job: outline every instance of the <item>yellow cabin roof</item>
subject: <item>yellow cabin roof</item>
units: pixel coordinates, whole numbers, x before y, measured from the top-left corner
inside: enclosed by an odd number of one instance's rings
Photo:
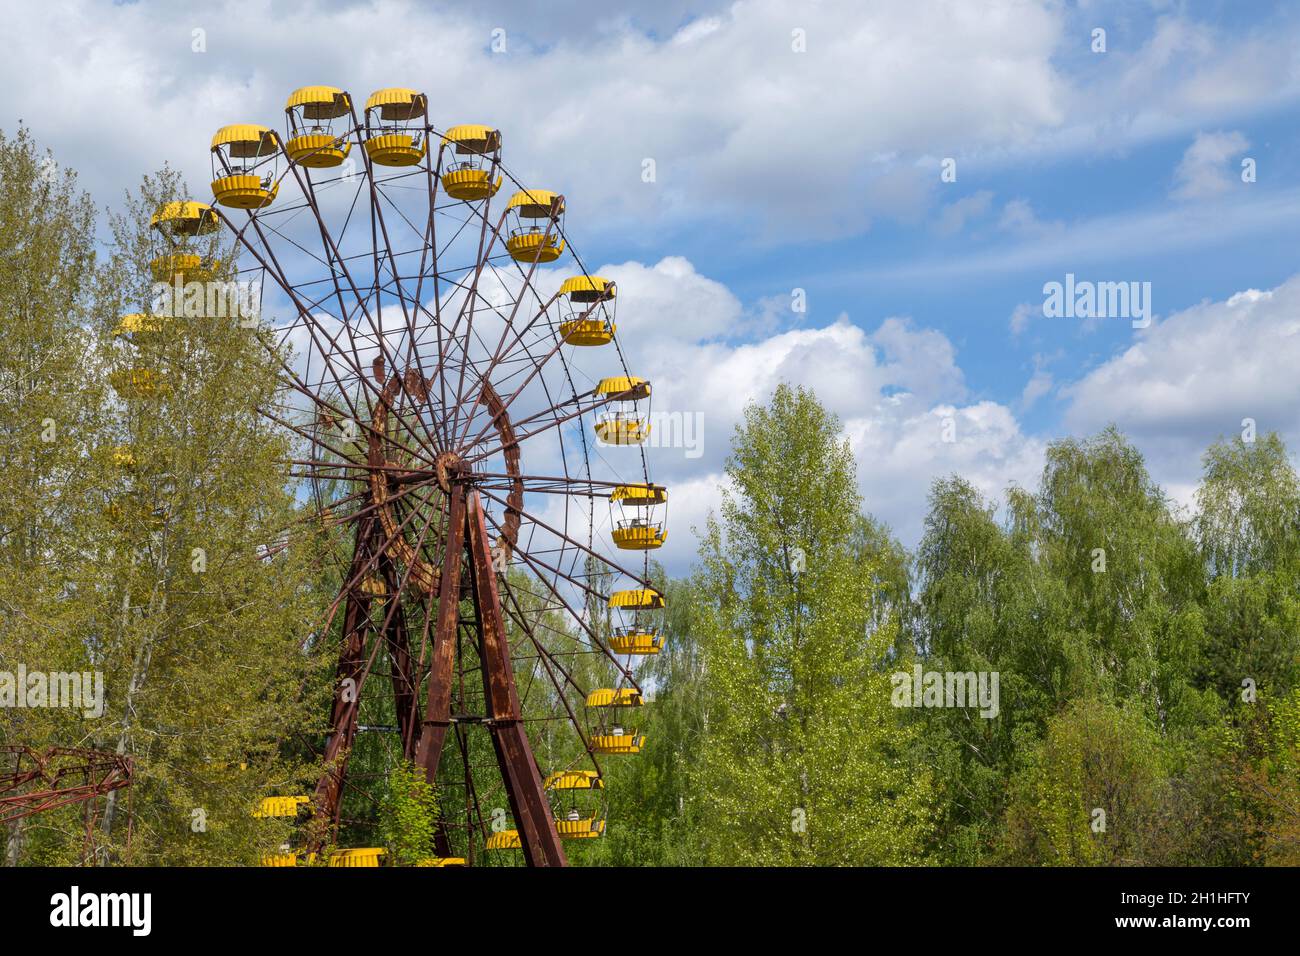
[[[616,288],[613,282],[600,276],[577,276],[566,279],[559,288],[559,294],[564,295],[583,294],[608,295],[612,298],[616,293]]]
[[[122,316],[113,331],[114,336],[123,336],[128,334],[158,332],[164,328],[169,317],[142,313],[130,313]]]
[[[586,698],[586,706],[592,708],[615,707],[635,707],[642,706],[643,702],[641,693],[633,688],[610,689],[606,688],[593,691]]]
[[[620,485],[615,487],[610,495],[610,501],[643,505],[666,503],[667,492],[665,487],[652,484],[636,484],[634,485]]]
[[[299,796],[290,796],[268,797],[262,799],[258,808],[253,812],[253,816],[258,818],[275,817],[292,817],[297,815],[300,806],[310,804],[311,798],[304,795]]]
[[[514,829],[508,829],[491,834],[488,838],[484,847],[488,850],[519,849],[522,845],[518,831]]]
[[[272,155],[280,149],[280,140],[275,131],[267,127],[254,124],[232,124],[220,128],[213,136],[211,146],[214,150],[221,146],[228,146],[230,155],[243,158]]]
[[[559,212],[563,212],[563,198],[557,193],[549,190],[535,189],[525,189],[517,192],[512,196],[506,209],[520,208],[520,215],[535,218],[548,215],[552,206],[557,199],[561,200]]]
[[[610,608],[646,609],[656,609],[664,607],[664,599],[660,593],[652,589],[633,589],[616,591],[611,594],[608,604]]]
[[[599,789],[604,789],[604,781],[597,772],[588,770],[567,770],[552,774],[545,779],[544,788],[548,790]]]
[[[500,132],[494,128],[479,124],[462,124],[449,128],[443,137],[443,143],[458,146],[457,152],[486,152],[500,147]]]
[[[302,106],[304,117],[310,119],[328,119],[337,117],[348,113],[351,107],[351,100],[347,93],[337,88],[329,86],[307,86],[295,90],[286,101],[286,111]]]
[[[377,108],[381,110],[381,117],[386,120],[400,120],[413,119],[423,116],[427,109],[427,98],[424,94],[408,88],[385,88],[372,93],[366,103],[366,111]]]
[[[645,379],[634,376],[615,376],[602,379],[598,384],[595,391],[599,395],[616,395],[628,392],[635,392],[637,397],[644,397],[650,395],[650,385]]]
[[[163,204],[151,218],[151,226],[156,228],[164,224],[185,227],[186,231],[196,233],[212,231],[217,228],[218,222],[216,214],[210,205],[194,201],[174,201]]]

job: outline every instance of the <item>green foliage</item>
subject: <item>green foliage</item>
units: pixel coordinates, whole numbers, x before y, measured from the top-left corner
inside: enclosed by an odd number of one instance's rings
[[[1021,767],[1011,781],[1005,835],[1008,861],[1020,864],[1079,865],[1148,865],[1167,784],[1158,732],[1141,714],[1103,701],[1082,699],[1049,721],[1044,737],[1022,754]]]
[[[424,772],[409,762],[402,762],[393,767],[387,776],[386,787],[380,804],[378,834],[383,845],[387,848],[391,865],[415,865],[421,860],[435,855],[435,838],[438,827],[439,809],[435,789],[425,778]]]
[[[767,407],[750,406],[736,436],[727,472],[735,492],[724,494],[720,519],[710,518],[702,546],[703,567],[693,584],[700,603],[696,628],[704,661],[700,753],[689,796],[702,837],[705,862],[735,864],[899,864],[919,861],[931,819],[929,774],[912,760],[916,731],[890,706],[889,679],[880,667],[894,646],[896,622],[877,613],[881,586],[858,566],[854,544],[859,501],[851,452],[838,437],[838,423],[807,392],[782,386]]]

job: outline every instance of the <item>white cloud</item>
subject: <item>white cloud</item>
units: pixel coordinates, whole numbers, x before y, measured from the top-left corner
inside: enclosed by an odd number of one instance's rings
[[[1260,433],[1276,429],[1292,448],[1300,447],[1300,422],[1294,413],[1300,402],[1300,310],[1300,277],[1293,277],[1272,291],[1246,290],[1221,301],[1203,303],[1173,315],[1144,331],[1133,345],[1060,391],[1069,404],[1063,421],[1073,434],[1091,433],[1114,421],[1147,452],[1157,477],[1173,486],[1191,486],[1200,470],[1200,453],[1216,438],[1240,433],[1243,418],[1254,418]]]
[[[1034,315],[1041,315],[1042,306],[1033,306],[1027,303],[1020,303],[1014,308],[1009,321],[1009,328],[1014,336],[1020,336],[1028,326],[1031,319]]]
[[[747,403],[766,401],[779,382],[807,386],[841,421],[859,461],[859,481],[867,509],[892,525],[908,544],[918,540],[931,480],[953,472],[962,473],[990,494],[1001,492],[1009,482],[1032,483],[1041,467],[1042,447],[1037,440],[1022,433],[1011,409],[990,401],[971,401],[953,344],[941,333],[897,317],[885,318],[870,332],[841,316],[828,326],[793,329],[744,341],[717,341],[711,337],[714,321],[702,320],[700,335],[692,336],[689,324],[680,329],[676,342],[641,341],[641,332],[690,312],[698,290],[710,283],[682,261],[671,268],[638,266],[601,267],[602,274],[622,269],[637,277],[638,317],[624,342],[630,366],[653,381],[655,410],[702,412],[705,427],[704,456],[690,460],[681,449],[647,449],[652,476],[670,487],[672,538],[662,555],[672,569],[680,570],[693,558],[696,542],[688,531],[718,500],[718,483],[735,428]],[[734,319],[740,305],[718,296],[706,311]],[[954,442],[944,441],[945,418],[952,418]]]
[[[1038,217],[1029,200],[1022,198],[1017,198],[1006,203],[999,220],[999,227],[1004,230],[1032,238],[1036,238],[1048,234],[1060,233],[1064,228],[1064,223],[1057,221],[1043,221]]]
[[[982,190],[946,205],[941,212],[936,223],[936,231],[941,235],[948,236],[961,232],[969,221],[986,215],[992,204],[993,193],[988,190]]]
[[[1239,132],[1199,133],[1185,152],[1175,172],[1172,194],[1179,199],[1197,199],[1221,195],[1240,182],[1235,166],[1229,162],[1249,148],[1248,140]]]

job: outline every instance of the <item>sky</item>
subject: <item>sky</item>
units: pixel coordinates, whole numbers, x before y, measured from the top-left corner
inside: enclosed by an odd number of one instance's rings
[[[231,121],[282,125],[284,97],[302,84],[336,84],[360,98],[380,86],[409,86],[428,92],[434,125],[481,121],[502,129],[506,165],[519,177],[565,193],[568,234],[589,268],[619,283],[619,336],[632,370],[655,384],[654,410],[700,417],[702,446],[650,449],[651,471],[670,492],[669,572],[684,572],[696,551],[695,527],[717,502],[731,436],[747,402],[764,400],[779,382],[809,386],[838,417],[857,457],[863,505],[912,547],[921,536],[930,482],[955,471],[994,497],[1012,483],[1035,487],[1048,442],[1117,425],[1133,438],[1176,503],[1190,505],[1208,443],[1241,432],[1244,418],[1300,447],[1300,8],[1283,3],[1000,0],[981,2],[805,0],[410,3],[330,0],[193,4],[69,2],[6,5],[7,55],[0,63],[0,129],[25,123],[106,207],[165,161],[183,172],[197,195],[206,193],[210,133]],[[1125,283],[1146,316],[1048,314],[1050,283]]]

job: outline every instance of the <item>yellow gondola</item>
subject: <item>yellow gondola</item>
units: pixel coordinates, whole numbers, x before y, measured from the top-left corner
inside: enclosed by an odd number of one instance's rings
[[[592,691],[586,698],[586,706],[590,708],[607,708],[640,707],[644,702],[641,692],[633,688],[626,688],[614,689],[604,688]]]
[[[450,164],[443,166],[440,179],[444,191],[452,198],[467,201],[483,200],[496,194],[504,180],[500,175],[492,176],[499,164],[501,136],[499,131],[484,125],[462,124],[450,128],[443,137],[443,146],[451,149],[455,158]]]
[[[558,835],[563,839],[583,839],[598,838],[604,834],[606,821],[595,816],[585,817],[579,816],[562,819],[557,819],[555,823]]]
[[[652,386],[644,379],[633,376],[617,376],[602,379],[595,390],[596,396],[607,398],[607,411],[598,416],[595,423],[595,433],[602,443],[613,445],[634,445],[643,443],[650,434],[650,423],[640,412],[637,402],[650,396]]]
[[[110,385],[121,395],[126,398],[150,398],[159,396],[169,391],[166,379],[154,369],[146,368],[133,368],[114,371],[109,374]]]
[[[328,860],[328,867],[381,867],[383,858],[388,854],[384,848],[352,848],[336,850],[331,853]]]
[[[590,739],[592,753],[608,755],[637,754],[642,750],[645,742],[645,735],[635,732],[619,732],[622,728],[615,728],[612,732],[593,735]]]
[[[285,110],[289,138],[285,146],[285,151],[290,160],[308,168],[332,168],[341,165],[351,150],[351,143],[346,136],[346,131],[335,131],[333,121],[351,113],[352,103],[348,93],[330,86],[307,86],[294,91],[287,100]]]
[[[366,130],[365,149],[372,162],[382,166],[401,167],[416,165],[425,157],[427,146],[421,121],[427,112],[427,97],[422,93],[407,88],[386,88],[372,93],[365,106]]]
[[[544,783],[544,788],[548,790],[579,790],[604,789],[604,780],[596,771],[582,770],[566,770],[554,773],[547,777]]]
[[[557,260],[564,251],[565,243],[562,232],[565,207],[564,197],[550,190],[528,189],[516,192],[507,205],[507,215],[512,225],[506,244],[507,253],[517,261],[531,263],[547,263]]]
[[[296,817],[301,807],[310,804],[311,798],[304,795],[278,796],[263,798],[260,802],[258,808],[253,811],[252,816],[256,818],[289,817]]]
[[[518,831],[514,829],[508,829],[493,833],[488,838],[485,845],[487,850],[491,851],[513,849],[521,849],[522,843]]]
[[[614,319],[614,307],[616,300],[616,283],[602,277],[585,275],[568,278],[561,284],[559,295],[567,299],[570,306],[559,326],[560,337],[567,344],[579,346],[596,346],[608,344],[612,341],[617,328]]]
[[[268,127],[252,124],[233,124],[221,128],[214,134],[211,145],[213,175],[212,190],[217,204],[240,209],[258,209],[272,204],[278,191],[276,160],[282,149],[279,135]]]
[[[163,332],[169,317],[165,316],[142,313],[133,313],[122,316],[112,333],[116,337],[136,336]]]
[[[210,234],[219,227],[219,219],[210,205],[190,200],[170,202],[163,204],[151,218],[151,228],[171,238],[185,237],[189,238]]]
[[[420,860],[414,865],[418,867],[463,867],[467,865],[466,859],[458,857],[428,857]]]
[[[662,595],[654,589],[640,589],[620,590],[612,593],[608,602],[609,608],[636,611],[661,609],[666,606]]]
[[[617,520],[611,533],[614,544],[621,550],[647,550],[660,548],[667,542],[666,522],[656,512],[657,508],[666,503],[666,489],[659,485],[642,484],[638,485],[619,485],[611,492],[610,501],[620,505],[625,516]]]
[[[201,256],[181,249],[181,244],[198,237],[211,234],[219,228],[219,218],[210,205],[190,200],[166,202],[151,217],[151,228],[168,246],[149,263],[153,279],[158,282],[184,281],[184,277],[201,269],[204,265]]]
[[[644,656],[658,654],[664,646],[664,637],[659,633],[633,625],[627,628],[621,628],[609,638],[610,649],[613,653]]]

